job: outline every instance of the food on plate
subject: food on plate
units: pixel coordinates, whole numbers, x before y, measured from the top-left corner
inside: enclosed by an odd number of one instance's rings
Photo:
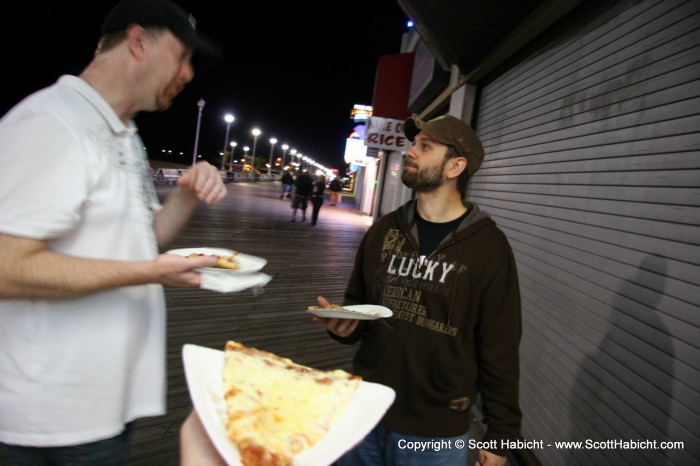
[[[199,256],[212,255],[217,257],[217,262],[214,268],[221,268],[225,269],[236,270],[240,269],[240,265],[236,259],[237,253],[233,255],[223,256],[212,254],[195,253],[191,253],[186,256],[188,258],[201,257]]]
[[[381,317],[381,311],[378,309],[370,311],[362,311],[362,312],[346,308],[342,306],[335,304],[331,304],[326,308],[322,308],[318,306],[309,306],[308,309],[309,310],[317,311],[322,309],[329,310],[334,310],[342,312],[360,314],[373,316],[377,317]]]
[[[331,304],[326,308],[322,308],[318,306],[309,306],[308,309],[311,310],[318,310],[323,309],[336,310],[348,312],[353,312],[347,309],[346,309],[342,306],[335,304]]]
[[[229,341],[226,345],[224,355],[224,396],[226,404],[226,429],[229,437],[238,448],[243,466],[291,465],[294,456],[316,444],[326,433],[332,425],[342,417],[352,397],[362,382],[360,377],[341,370],[324,371],[298,364],[269,352],[246,346],[239,342]]]

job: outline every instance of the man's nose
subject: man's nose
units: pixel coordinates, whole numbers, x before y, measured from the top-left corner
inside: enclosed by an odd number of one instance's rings
[[[181,76],[183,80],[187,83],[189,83],[193,78],[195,73],[194,70],[191,60],[186,60],[183,64],[181,71]]]

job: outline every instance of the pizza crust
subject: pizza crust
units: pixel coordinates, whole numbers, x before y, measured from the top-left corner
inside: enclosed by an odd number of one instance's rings
[[[268,352],[245,346],[239,342],[229,341],[226,346],[224,357],[224,396],[227,410],[226,429],[229,437],[239,449],[243,466],[291,465],[294,456],[316,444],[326,433],[330,427],[342,417],[350,400],[361,383],[361,378],[342,370],[324,371],[297,364],[290,360]]]

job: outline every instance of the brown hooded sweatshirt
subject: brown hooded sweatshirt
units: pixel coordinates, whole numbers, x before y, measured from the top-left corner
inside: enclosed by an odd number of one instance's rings
[[[475,205],[467,204],[469,213],[456,230],[446,236],[432,253],[424,257],[420,257],[415,219],[416,200],[412,200],[395,211],[380,218],[372,225],[361,242],[345,298],[345,304],[379,304],[393,310],[392,318],[361,322],[356,331],[347,338],[334,337],[339,341],[350,344],[361,341],[354,359],[354,372],[365,380],[391,386],[396,392],[396,399],[379,425],[390,430],[411,435],[430,437],[448,437],[461,435],[469,431],[470,417],[469,408],[480,393],[487,432],[483,440],[492,442],[497,447],[486,449],[505,456],[502,440],[516,440],[520,434],[521,412],[518,400],[519,368],[519,344],[521,333],[521,315],[518,279],[513,253],[505,236],[492,219]]]

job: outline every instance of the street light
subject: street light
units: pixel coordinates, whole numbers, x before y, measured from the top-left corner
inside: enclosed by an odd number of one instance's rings
[[[284,144],[281,146],[283,150],[281,159],[281,163],[280,172],[284,169],[285,165],[286,152],[290,145]]]
[[[252,164],[251,162],[253,173],[255,173],[255,163],[256,153],[257,137],[261,134],[261,130],[257,128],[252,129],[252,133],[254,137],[254,141],[252,155]]]
[[[244,146],[244,156],[242,162],[242,172],[244,167],[246,158],[248,156],[248,152],[250,149],[250,147],[248,146]]]
[[[197,124],[196,128],[196,132],[194,148],[194,152],[192,161],[192,165],[196,164],[198,146],[201,120],[202,112],[205,105],[205,101],[201,97],[197,103],[198,108],[199,108]]]
[[[277,142],[277,138],[271,138],[269,141],[271,145],[269,160],[268,171],[268,175],[270,175],[273,161],[273,151],[274,147]]]
[[[291,149],[290,152],[291,157],[290,160],[290,165],[294,165],[294,158],[297,151],[296,149]]]
[[[233,171],[233,167],[234,155],[235,147],[237,146],[237,142],[233,141],[230,142],[231,150],[231,157],[229,161],[229,171]]]
[[[230,126],[231,124],[234,120],[234,116],[230,114],[226,114],[224,118],[225,122],[227,123],[225,137],[224,145],[223,149],[221,165],[221,171],[224,171],[225,165],[225,156],[226,148],[228,144],[228,138]]]

